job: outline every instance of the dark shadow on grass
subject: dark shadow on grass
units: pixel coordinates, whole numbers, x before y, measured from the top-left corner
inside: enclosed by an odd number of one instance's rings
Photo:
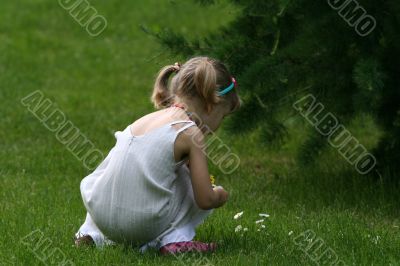
[[[271,184],[275,193],[277,193],[282,201],[289,206],[294,207],[299,205],[304,205],[308,211],[317,211],[323,208],[352,209],[369,214],[379,213],[391,218],[399,217],[400,213],[398,206],[400,200],[400,196],[396,187],[391,184],[386,184],[377,179],[373,176],[361,175],[357,173],[354,169],[336,169],[332,170],[328,168],[323,169],[314,169],[297,170],[287,177],[283,179],[276,180]]]

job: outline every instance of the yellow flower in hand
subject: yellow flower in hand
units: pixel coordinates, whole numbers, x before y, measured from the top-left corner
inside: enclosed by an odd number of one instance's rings
[[[215,177],[212,175],[210,175],[210,181],[212,185],[215,185]]]

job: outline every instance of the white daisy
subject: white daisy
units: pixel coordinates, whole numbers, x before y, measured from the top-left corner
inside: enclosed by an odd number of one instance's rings
[[[243,215],[244,211],[240,212],[234,215],[234,218],[235,220],[238,219]]]
[[[236,225],[235,232],[238,232],[242,230],[242,226],[241,225],[238,225],[237,227]]]
[[[270,217],[270,215],[265,213],[260,213],[259,216],[261,217],[265,217],[266,218]]]
[[[261,220],[258,220],[254,223],[258,224],[264,222],[264,219],[259,219]]]

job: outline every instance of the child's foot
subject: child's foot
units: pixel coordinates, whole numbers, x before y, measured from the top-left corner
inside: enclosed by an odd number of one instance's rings
[[[89,235],[82,235],[84,236],[76,237],[74,238],[74,242],[76,247],[89,246],[94,246],[95,244],[91,236]]]
[[[214,243],[204,243],[196,241],[190,241],[186,242],[181,242],[171,243],[164,246],[159,249],[161,250],[159,250],[162,255],[175,254],[194,251],[203,253],[208,252],[212,252],[216,250],[216,244]]]

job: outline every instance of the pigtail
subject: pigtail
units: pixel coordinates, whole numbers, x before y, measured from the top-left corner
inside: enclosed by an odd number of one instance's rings
[[[194,83],[197,93],[206,106],[206,111],[210,112],[214,104],[218,103],[218,98],[216,94],[217,80],[217,74],[214,67],[211,62],[210,63],[206,57],[200,61],[196,67],[194,74]]]
[[[175,65],[170,65],[161,69],[156,79],[154,86],[153,93],[151,97],[151,101],[152,101],[156,109],[159,109],[167,107],[172,103],[172,96],[169,90],[168,86],[168,82],[171,75],[175,72],[177,72],[177,66]]]

